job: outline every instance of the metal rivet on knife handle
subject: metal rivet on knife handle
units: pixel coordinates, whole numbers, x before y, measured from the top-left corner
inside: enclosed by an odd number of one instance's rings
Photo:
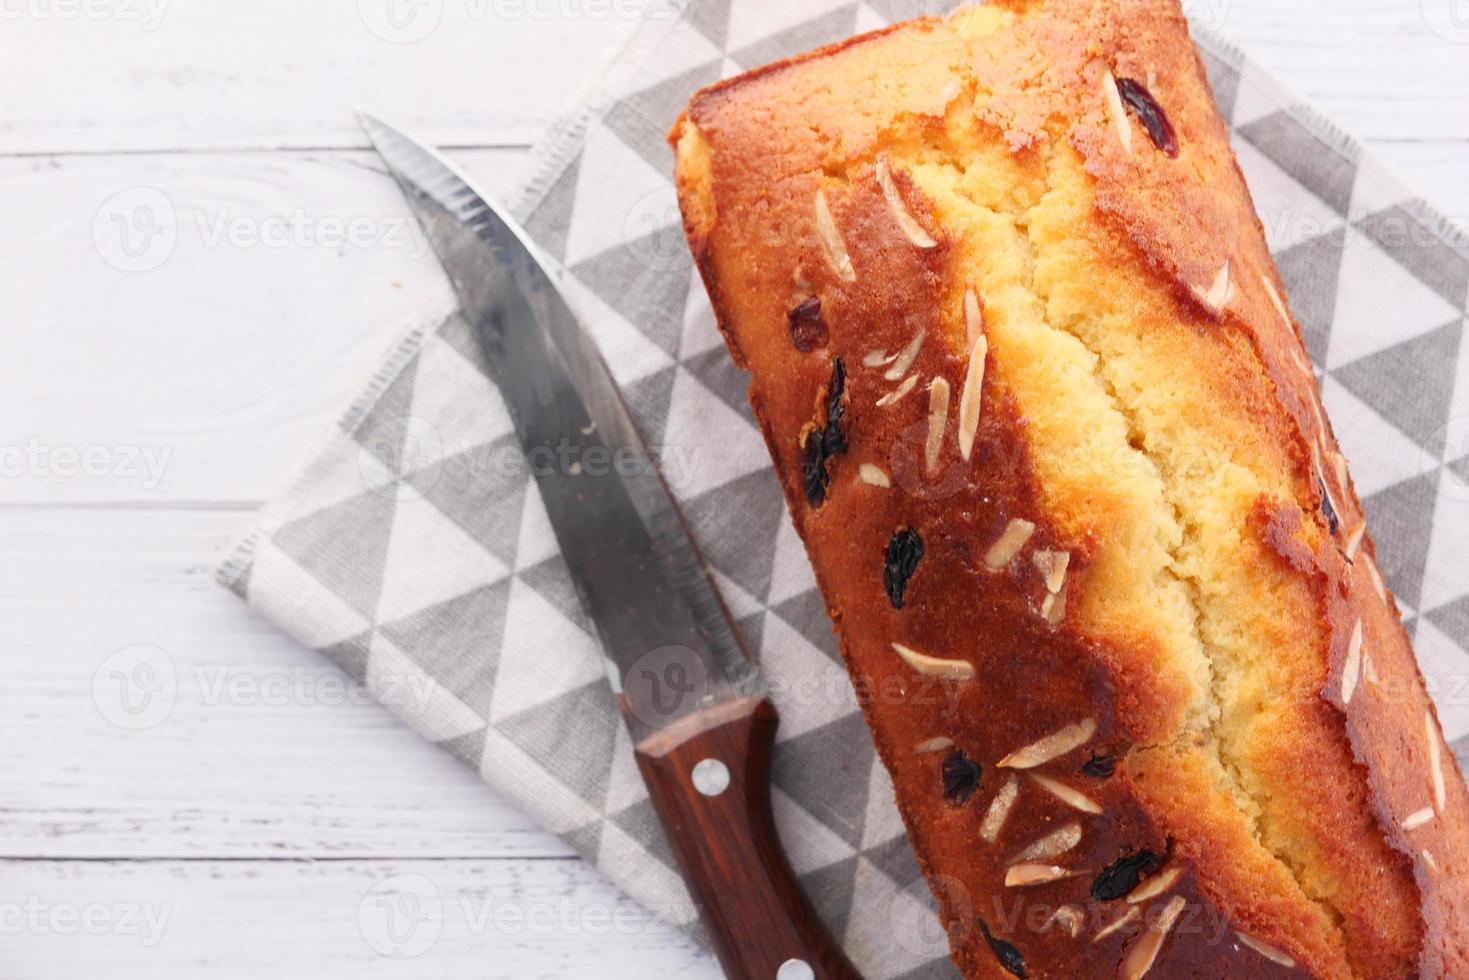
[[[813,969],[806,961],[798,959],[791,959],[782,964],[776,973],[776,980],[814,980],[815,975]]]
[[[723,794],[730,784],[730,772],[725,764],[715,759],[706,758],[695,765],[690,773],[695,788],[704,796],[715,797]]]

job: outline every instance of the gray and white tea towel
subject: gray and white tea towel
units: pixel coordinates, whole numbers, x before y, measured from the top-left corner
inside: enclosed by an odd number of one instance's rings
[[[727,75],[918,12],[908,0],[774,4],[753,0],[696,0],[684,15],[657,4],[549,136],[513,209],[564,276],[564,290],[601,346],[692,525],[747,642],[772,678],[782,715],[774,769],[774,803],[783,839],[811,897],[866,977],[952,977],[944,941],[835,647],[823,605],[745,398],[745,380],[729,362],[682,238],[663,134],[696,88]],[[652,812],[581,611],[502,404],[462,320],[443,310],[425,312],[290,491],[275,500],[221,571],[221,580],[290,634],[321,652],[586,856],[633,896],[697,934],[697,921]],[[1463,759],[1469,749],[1469,568],[1460,555],[1469,537],[1469,354],[1460,347],[1469,290],[1469,247],[1435,212],[1235,49],[1199,30],[1216,94],[1322,377],[1324,396],[1373,526],[1383,569],[1404,608],[1449,738]]]

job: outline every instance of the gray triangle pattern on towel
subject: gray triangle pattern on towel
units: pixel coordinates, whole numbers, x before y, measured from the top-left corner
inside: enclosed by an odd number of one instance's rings
[[[838,642],[825,601],[819,590],[811,589],[785,600],[772,607],[772,611],[801,634],[804,638],[838,664],[843,664]]]
[[[1451,245],[1436,227],[1419,219],[1411,209],[1400,205],[1371,215],[1356,222],[1355,226],[1408,269],[1422,282],[1429,286],[1454,308],[1464,310],[1469,300],[1469,257]]]
[[[320,649],[321,653],[325,656],[353,681],[360,684],[366,682],[370,653],[370,646],[373,633],[369,630]]]
[[[514,566],[524,498],[530,481],[518,443],[512,434],[444,460],[430,472],[409,476],[405,481],[469,534],[504,565]]]
[[[775,540],[785,507],[783,492],[773,470],[762,470],[730,482],[686,503],[683,509],[691,523],[704,530],[700,542],[711,565],[761,601],[768,598],[773,577],[773,561]]]
[[[600,679],[562,694],[550,702],[523,711],[495,723],[495,728],[562,783],[573,788],[592,806],[601,808],[606,801],[613,751],[617,744],[615,725],[621,723],[615,712],[608,711],[609,700],[606,683]],[[546,656],[548,651],[537,651],[537,655]],[[576,719],[576,724],[567,724],[567,719]]]
[[[891,23],[902,22],[924,17],[941,16],[954,9],[955,4],[946,0],[864,0],[865,4],[883,21]]]
[[[1335,150],[1292,110],[1282,110],[1262,119],[1248,123],[1238,128],[1237,133],[1294,178],[1305,192],[1312,193],[1344,216],[1349,212],[1357,171],[1356,159]]]
[[[456,313],[448,318],[437,332],[437,336],[460,354],[483,375],[493,381],[493,374],[487,362],[479,341],[468,321]]]
[[[905,835],[900,835],[880,844],[863,849],[862,855],[895,882],[899,888],[906,888],[920,881],[922,874],[912,847]]]
[[[644,798],[637,802],[609,816],[609,820],[669,869],[676,869],[677,863],[669,843],[663,833],[650,799]]]
[[[726,47],[729,24],[730,8],[730,0],[700,0],[685,5],[685,20],[721,51]]]
[[[594,862],[598,862],[600,858],[600,850],[604,820],[599,819],[586,825],[569,830],[560,832],[560,837],[579,853],[586,856]]]
[[[381,633],[406,654],[427,674],[483,716],[487,718],[499,660],[510,582],[507,578],[420,610],[406,617],[379,626]]]
[[[707,388],[739,414],[751,425],[757,424],[748,396],[749,376],[735,365],[725,349],[719,347],[694,356],[683,362],[683,366]]]
[[[229,585],[230,589],[242,599],[249,603],[250,597],[250,580],[255,567],[252,563],[245,566],[236,579]]]
[[[751,68],[777,61],[811,49],[847,38],[852,34],[856,23],[858,8],[855,3],[843,6],[731,52],[730,57],[741,66]]]
[[[1457,361],[1463,327],[1461,320],[1333,370],[1331,376],[1425,449],[1437,460],[1443,451],[1453,395]]]
[[[1328,233],[1298,244],[1275,256],[1287,289],[1291,309],[1300,323],[1310,358],[1317,365],[1325,365],[1337,298],[1340,268],[1345,242],[1346,230],[1339,228]]]
[[[416,354],[404,366],[352,432],[353,437],[391,472],[398,476],[402,474],[405,460],[404,440],[409,428],[414,387],[419,359]]]
[[[962,980],[962,974],[949,958],[944,957],[929,962],[910,971],[892,976],[889,980]]]
[[[680,225],[668,225],[585,259],[571,269],[574,275],[630,323],[671,356],[676,356],[682,335],[684,309],[689,287],[691,262]]]
[[[1201,53],[1218,111],[1224,120],[1232,120],[1240,82],[1240,73],[1236,65],[1229,60],[1204,48]]]
[[[855,854],[831,864],[800,875],[800,882],[807,896],[823,920],[830,922],[847,922],[851,917],[853,899],[855,895],[859,856]]]
[[[1452,638],[1460,646],[1469,650],[1469,594],[1447,604],[1425,612],[1424,617],[1436,627]]]
[[[765,620],[769,612],[761,611],[738,619],[735,624],[735,631],[747,654],[753,658],[757,658],[762,647],[765,629]]]
[[[667,172],[672,168],[673,154],[665,139],[670,126],[688,102],[691,93],[719,79],[721,72],[721,61],[715,60],[619,100],[607,113],[604,125],[659,172]]]
[[[526,230],[539,247],[558,261],[564,261],[566,256],[566,246],[576,202],[576,191],[583,155],[579,153],[567,164],[565,169],[539,205],[524,222]]]
[[[855,711],[829,724],[778,743],[773,762],[772,782],[824,825],[854,847],[860,847],[863,837],[871,768],[876,762],[870,736],[860,711]],[[817,772],[823,776],[819,781],[812,776]]]
[[[554,606],[569,621],[589,635],[593,634],[594,628],[577,594],[564,560],[559,553],[532,566],[517,572],[517,578],[535,591]]]
[[[408,356],[403,367],[346,419],[312,471],[329,474],[320,486],[288,496],[274,511],[291,516],[262,530],[269,539],[231,585],[292,633],[309,640],[358,683],[382,671],[413,670],[437,683],[429,735],[646,903],[665,908],[675,863],[626,749],[627,737],[595,658],[593,634],[525,472],[487,469],[514,441],[457,431],[438,432],[450,455],[416,471],[408,443],[413,405],[484,397],[442,358]],[[1276,256],[1315,364],[1333,354],[1333,389],[1428,451],[1429,459],[1382,460],[1366,503],[1384,575],[1401,597],[1424,635],[1433,634],[1435,668],[1469,648],[1469,590],[1437,580],[1464,524],[1445,500],[1434,461],[1445,456],[1454,479],[1469,483],[1467,444],[1445,445],[1444,426],[1469,401],[1454,387],[1469,375],[1459,318],[1469,298],[1469,251],[1437,232],[1439,218],[1380,173],[1359,183],[1360,151],[1319,124],[1266,74],[1201,29],[1202,56],[1223,115],[1243,122],[1235,135],[1269,160],[1274,205],[1340,218]],[[585,256],[564,272],[588,310],[610,311],[648,339],[644,372],[623,394],[645,439],[656,448],[718,429],[719,437],[760,440],[745,394],[747,380],[703,326],[712,321],[673,214],[616,240],[589,233],[603,185],[631,200],[673,194],[669,183],[648,187],[671,163],[663,134],[693,89],[732,67],[752,67],[849,35],[857,25],[929,12],[933,0],[809,0],[798,9],[741,7],[724,0],[697,0],[680,8],[681,24],[645,24],[650,43],[641,77],[623,77],[579,126],[566,127],[545,155],[544,192],[518,215],[544,254],[565,264],[569,242]],[[883,776],[856,700],[782,698],[773,780],[796,831],[786,842],[833,934],[846,938],[868,980],[951,980],[959,974],[943,955],[944,935],[895,809],[878,795]],[[683,492],[685,517],[722,584],[748,649],[763,652],[769,671],[826,670],[837,680],[840,656],[823,599],[796,547],[774,470],[705,457]],[[1394,319],[1364,305],[1363,268],[1418,290],[1413,311]],[[935,942],[880,961],[860,958],[893,946],[891,910],[903,907]],[[478,341],[457,314],[438,327],[436,336],[493,380]],[[1446,702],[1439,707],[1461,763],[1469,758],[1469,707]],[[597,153],[639,173],[587,173]],[[458,557],[447,572],[443,550],[451,541]]]
[[[487,728],[481,727],[466,734],[450,738],[437,743],[460,761],[474,769],[478,770],[484,752]]]
[[[384,568],[396,502],[391,487],[382,492],[369,490],[315,513],[294,520],[277,529],[273,538],[275,544],[338,598],[366,617],[374,616],[382,588]]]
[[[959,968],[947,957],[928,963],[926,976],[931,980],[962,980]]]
[[[623,389],[623,396],[639,426],[639,431],[646,443],[651,446],[657,446],[663,443],[678,368],[674,366],[669,366],[635,381]]]
[[[1439,474],[1434,471],[1416,476],[1384,489],[1362,501],[1373,535],[1379,567],[1387,583],[1400,598],[1410,606],[1418,606],[1432,532]]]

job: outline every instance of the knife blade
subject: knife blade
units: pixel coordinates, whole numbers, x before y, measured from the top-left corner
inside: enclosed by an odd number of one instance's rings
[[[572,579],[597,632],[608,678],[635,746],[637,761],[705,928],[728,976],[744,978],[858,977],[800,890],[774,829],[769,795],[769,764],[778,717],[759,670],[747,655],[676,504],[627,409],[610,371],[518,225],[475,189],[470,179],[437,152],[360,109],[359,121],[402,191],[444,268],[502,394]]]

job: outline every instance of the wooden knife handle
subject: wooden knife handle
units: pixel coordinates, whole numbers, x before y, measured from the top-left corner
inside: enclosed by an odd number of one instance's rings
[[[801,889],[776,834],[770,802],[770,759],[779,717],[767,697],[752,697],[713,707],[647,738],[637,747],[636,758],[661,821],[726,976],[740,980],[785,980],[813,976],[819,980],[860,980],[860,976],[824,928]]]

